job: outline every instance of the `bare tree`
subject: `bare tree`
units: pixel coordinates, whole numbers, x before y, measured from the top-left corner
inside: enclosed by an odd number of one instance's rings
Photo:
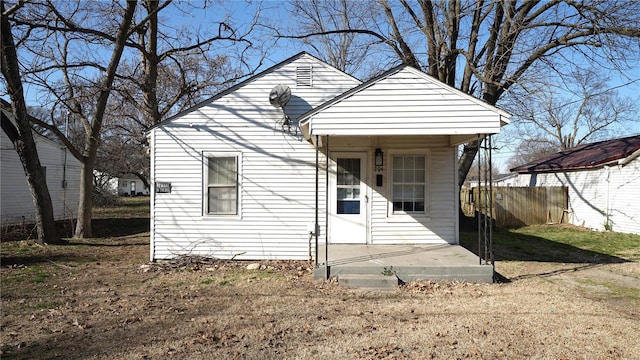
[[[57,243],[61,240],[56,231],[53,207],[44,172],[40,163],[31,126],[31,118],[28,112],[24,95],[22,80],[20,76],[17,53],[11,24],[8,19],[10,14],[18,10],[21,4],[17,4],[9,9],[5,9],[5,1],[0,1],[1,19],[1,69],[11,101],[12,113],[16,123],[15,127],[3,111],[1,122],[3,130],[11,141],[21,160],[35,208],[35,216],[37,231],[37,242],[41,244],[48,243]],[[7,105],[3,102],[3,108]]]
[[[238,80],[250,73],[231,69],[229,65],[231,56],[238,54],[245,69],[249,68],[242,58],[253,45],[246,37],[256,21],[246,27],[247,31],[240,34],[226,22],[219,22],[216,32],[205,34],[192,30],[192,24],[169,25],[167,33],[160,30],[160,12],[171,4],[171,0],[162,1],[146,0],[142,2],[138,16],[134,16],[138,2],[55,2],[51,0],[27,2],[22,9],[13,13],[9,20],[21,30],[17,38],[23,53],[21,75],[35,88],[41,89],[41,106],[51,109],[51,117],[46,121],[38,121],[36,125],[50,134],[56,135],[83,164],[78,222],[74,236],[81,237],[91,236],[92,179],[100,144],[104,142],[119,150],[138,148],[130,153],[134,161],[123,161],[119,173],[130,172],[145,178],[144,148],[140,146],[143,131],[174,113],[200,100],[207,90]],[[191,4],[181,3],[173,9],[189,15]],[[232,50],[230,44],[243,43],[246,47]],[[63,116],[71,120],[62,132]],[[113,156],[115,152],[105,151],[100,157]],[[123,142],[117,140],[122,135],[128,135]],[[140,61],[133,61],[137,53]],[[121,59],[126,59],[121,67]]]
[[[235,62],[239,64],[244,63],[243,54],[255,45],[248,38],[257,20],[245,25],[242,32],[227,21],[221,21],[213,26],[213,32],[210,26],[205,34],[190,26],[181,25],[177,30],[172,28],[159,17],[164,6],[158,0],[143,0],[143,23],[133,40],[126,45],[139,55],[136,61],[130,61],[119,71],[118,92],[122,99],[134,107],[141,116],[128,117],[141,120],[144,127],[153,126],[170,115],[195,104],[208,92],[235,82],[253,72],[261,63],[260,59],[253,59],[258,64],[247,72],[232,68],[230,64],[233,51],[218,51],[234,45],[234,51],[241,54]],[[190,4],[174,5],[173,11],[188,12]]]
[[[302,39],[340,33],[351,33],[370,38],[372,45],[383,45],[403,63],[422,69],[445,83],[482,99],[494,106],[513,87],[527,87],[539,72],[565,72],[567,65],[577,68],[582,61],[604,67],[612,67],[616,70],[625,70],[627,57],[637,58],[640,33],[640,3],[634,0],[614,1],[599,0],[586,2],[567,0],[533,1],[491,1],[479,0],[467,2],[418,0],[414,2],[379,0],[378,5],[386,15],[382,18],[372,18],[365,28],[346,28],[327,31],[301,32],[289,37]],[[459,185],[464,181],[478,150],[478,142],[471,142],[464,146],[459,165]],[[317,14],[318,19],[327,15]]]
[[[538,153],[540,148],[558,151],[573,147],[586,142],[601,140],[625,133],[623,125],[640,122],[637,117],[638,106],[631,98],[618,96],[617,91],[609,86],[605,80],[606,77],[593,71],[575,71],[567,75],[565,81],[550,83],[543,89],[528,92],[528,96],[521,96],[511,103],[510,110],[518,119],[517,128],[522,141],[528,144],[533,153]]]
[[[230,23],[227,16],[217,23],[212,21],[205,31],[191,24],[172,24],[163,14],[160,2],[155,0],[144,0],[139,20],[147,21],[127,44],[133,55],[120,66],[114,86],[114,105],[111,109],[103,136],[103,144],[97,156],[108,161],[100,161],[99,170],[113,175],[134,174],[149,188],[149,159],[146,151],[144,133],[147,129],[172,115],[193,105],[241,78],[251,75],[261,64],[263,54],[251,52],[257,48],[249,38],[257,22],[257,15],[249,22],[238,27]],[[190,3],[172,4],[173,12],[189,14],[203,9],[193,9]],[[252,61],[253,65],[243,67],[249,54],[257,55]]]
[[[93,182],[93,170],[100,141],[103,121],[117,68],[126,46],[126,42],[131,33],[138,29],[132,27],[133,16],[136,8],[136,1],[126,1],[124,9],[118,2],[113,2],[105,8],[100,7],[103,3],[57,3],[46,1],[41,3],[30,3],[14,13],[11,21],[23,29],[20,41],[32,58],[32,63],[21,73],[38,86],[46,90],[54,99],[54,110],[59,107],[63,108],[82,124],[84,131],[84,139],[82,147],[75,146],[55,124],[43,121],[35,120],[36,124],[55,134],[81,163],[80,192],[75,237],[89,237],[93,234],[91,229]]]
[[[509,158],[506,165],[508,170],[521,165],[544,157],[558,151],[558,145],[547,139],[536,139],[531,141],[524,140],[520,142],[516,148],[514,155]]]
[[[149,180],[150,176],[149,171],[150,164],[147,150],[145,132],[148,126],[144,120],[144,115],[133,105],[121,98],[120,93],[122,88],[118,87],[118,91],[114,94],[114,98],[109,107],[108,116],[102,136],[102,141],[97,155],[96,170],[105,175],[112,178],[119,177],[126,174],[132,174],[140,179],[146,188],[150,187]]]
[[[335,31],[345,29],[363,29],[370,20],[380,15],[379,10],[375,6],[371,6],[370,2],[341,0],[334,1],[314,0],[290,0],[290,5],[298,20],[294,23],[295,29],[288,29],[289,32],[300,32],[310,34],[324,34],[314,37],[306,37],[301,40],[303,44],[313,49],[313,54],[342,71],[352,74],[358,72],[365,72],[368,78],[383,70],[381,63],[368,61],[369,50],[372,45],[365,39],[360,38],[359,34],[355,32]],[[275,31],[281,36],[284,30],[274,24]]]

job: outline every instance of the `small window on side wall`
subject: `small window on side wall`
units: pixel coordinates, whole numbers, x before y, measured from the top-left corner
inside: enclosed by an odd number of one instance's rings
[[[210,215],[238,215],[238,156],[208,156],[207,159],[206,213]]]

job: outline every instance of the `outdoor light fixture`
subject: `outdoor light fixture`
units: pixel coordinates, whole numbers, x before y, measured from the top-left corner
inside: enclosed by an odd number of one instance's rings
[[[375,163],[376,171],[382,171],[384,158],[384,154],[381,148],[376,148],[375,151]]]

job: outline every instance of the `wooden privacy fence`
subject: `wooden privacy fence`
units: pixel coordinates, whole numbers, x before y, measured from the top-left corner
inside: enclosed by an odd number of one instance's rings
[[[493,207],[492,212],[496,227],[515,227],[538,224],[559,223],[568,223],[568,187],[493,187]],[[479,206],[484,214],[487,188],[476,188],[461,190],[461,207],[466,216],[475,216]]]

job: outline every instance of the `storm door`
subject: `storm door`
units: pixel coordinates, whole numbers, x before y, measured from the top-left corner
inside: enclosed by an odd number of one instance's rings
[[[342,153],[332,153],[333,165],[330,182],[330,243],[344,243],[367,244],[368,193],[368,187],[366,183],[367,166],[366,153],[362,152],[346,152]]]

